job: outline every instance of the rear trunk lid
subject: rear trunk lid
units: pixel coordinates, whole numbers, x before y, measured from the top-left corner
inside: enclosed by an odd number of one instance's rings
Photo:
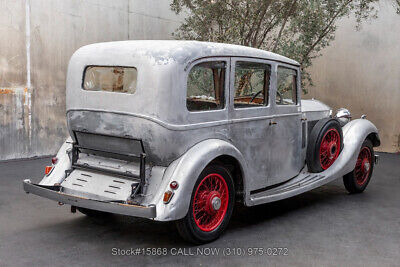
[[[142,141],[128,136],[115,136],[103,134],[76,130],[72,130],[74,142],[72,148],[72,167],[62,185],[64,192],[100,200],[110,200],[125,201],[129,198],[134,198],[136,194],[142,192],[145,181],[145,176],[146,156]]]

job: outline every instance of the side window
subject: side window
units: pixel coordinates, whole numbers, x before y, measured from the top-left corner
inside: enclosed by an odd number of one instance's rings
[[[296,70],[284,67],[279,66],[278,68],[277,77],[277,87],[276,104],[279,105],[293,105],[297,104],[297,98],[296,94],[297,90],[297,74]]]
[[[234,86],[235,90],[234,101],[234,108],[241,108],[259,106],[268,105],[268,99],[270,84],[271,66],[267,64],[251,62],[238,61],[235,65],[235,81]]]
[[[213,61],[209,62],[205,62],[195,65],[189,72],[187,84],[187,99],[186,104],[189,111],[202,111],[223,109],[225,104],[224,92],[225,86],[225,81],[226,63],[223,61]]]

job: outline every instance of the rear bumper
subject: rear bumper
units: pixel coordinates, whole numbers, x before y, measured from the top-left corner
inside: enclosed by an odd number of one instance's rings
[[[85,198],[63,193],[59,191],[59,187],[55,186],[45,186],[34,184],[28,179],[23,181],[23,188],[26,193],[30,193],[69,205],[95,210],[124,215],[147,218],[156,218],[156,207],[152,205],[148,206],[143,206],[121,203],[106,201],[102,201]]]

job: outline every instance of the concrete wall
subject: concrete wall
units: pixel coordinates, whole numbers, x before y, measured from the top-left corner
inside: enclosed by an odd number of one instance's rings
[[[339,23],[335,41],[322,52],[323,56],[314,61],[311,72],[315,85],[305,97],[309,98],[313,97],[322,100],[334,108],[347,107],[355,118],[364,114],[377,126],[380,131],[382,145],[378,150],[389,152],[400,152],[400,15],[396,14],[392,1],[381,0],[377,7],[379,11],[377,19],[363,25],[360,31],[355,30],[356,23],[354,18],[346,18]]]
[[[65,114],[65,78],[68,61],[73,52],[81,46],[96,42],[133,39],[170,39],[171,34],[184,18],[169,11],[170,0],[0,0],[0,61],[0,160],[52,154],[56,152],[66,135]],[[379,18],[364,26],[360,31],[356,32],[354,18],[345,19],[340,22],[335,41],[323,51],[323,56],[315,60],[311,71],[315,84],[306,97],[314,97],[320,99],[335,108],[344,106],[349,108],[356,118],[365,113],[377,125],[381,132],[382,144],[380,150],[393,152],[400,151],[400,109],[400,24],[400,15],[396,15],[390,0],[382,0],[379,5]]]
[[[0,37],[0,105],[0,160],[18,158],[30,157],[55,153],[67,135],[65,119],[65,80],[67,65],[70,57],[76,49],[86,44],[107,41],[134,39],[170,39],[171,35],[182,19],[169,10],[169,0],[116,0],[112,1],[104,0],[0,0]]]

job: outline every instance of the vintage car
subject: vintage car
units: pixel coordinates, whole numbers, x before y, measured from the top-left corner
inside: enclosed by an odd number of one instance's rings
[[[352,121],[348,110],[342,108],[334,115],[328,106],[316,100],[301,100],[300,65],[295,61],[267,51],[236,45],[191,41],[123,41],[93,44],[78,49],[71,58],[68,69],[66,91],[66,116],[70,136],[52,160],[52,165],[45,168],[45,176],[37,185],[26,179],[23,183],[25,191],[71,206],[71,212],[78,210],[89,216],[104,216],[112,213],[147,218],[159,221],[176,221],[177,228],[182,237],[194,243],[204,243],[217,239],[227,226],[235,203],[240,202],[249,207],[288,198],[313,189],[342,176],[347,190],[351,193],[359,193],[365,190],[377,159],[372,148],[381,145],[377,128],[364,117]]]

